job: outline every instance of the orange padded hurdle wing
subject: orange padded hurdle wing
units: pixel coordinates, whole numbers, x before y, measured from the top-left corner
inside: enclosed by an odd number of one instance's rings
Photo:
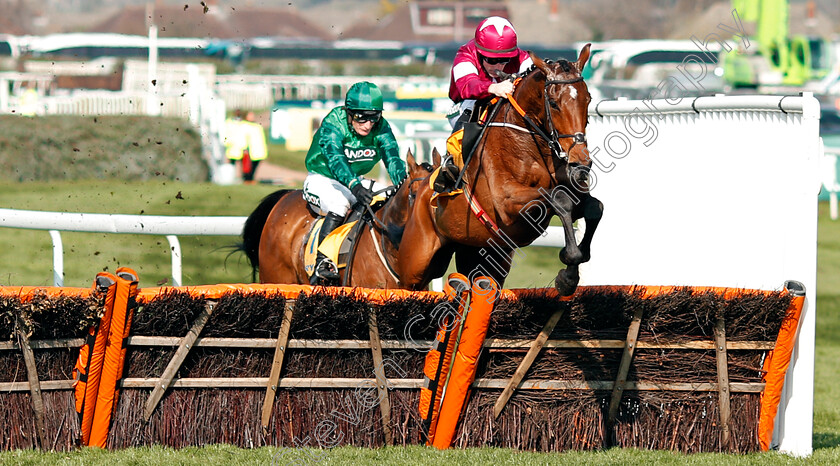
[[[485,338],[497,293],[497,285],[491,278],[479,277],[473,283],[470,296],[470,305],[467,310],[462,331],[452,361],[449,379],[442,394],[440,413],[434,433],[432,445],[440,450],[450,448],[463,409],[466,405],[470,387],[475,379],[477,363]]]
[[[126,268],[119,268],[116,272],[116,289],[107,347],[105,353],[99,384],[99,388],[95,403],[95,410],[88,445],[105,449],[113,412],[118,398],[117,382],[122,378],[126,348],[125,343],[128,336],[133,315],[136,304],[137,286],[138,282],[136,272]]]
[[[121,344],[121,351],[120,364],[117,372],[120,376],[117,380],[117,385],[121,381],[124,369],[130,331],[134,315],[138,307],[137,296],[139,293],[139,275],[132,269],[125,267],[120,267],[115,272],[119,277],[129,281],[129,297],[126,321]],[[115,394],[115,404],[119,394],[118,388]]]
[[[80,417],[81,430],[81,440],[83,445],[89,445],[100,381],[110,329],[116,293],[117,278],[112,274],[105,272],[101,272],[96,275],[94,286],[95,291],[104,294],[104,311],[99,324],[89,329],[88,336],[80,351],[79,357],[73,371],[76,382],[75,388],[76,410]]]
[[[758,430],[759,442],[762,451],[768,451],[770,447],[776,416],[787,371],[796,340],[796,336],[805,298],[805,288],[800,282],[788,282],[784,285],[794,296],[780,328],[774,349],[770,351],[764,362],[763,369],[766,373],[764,377],[765,387],[760,399],[760,413]]]
[[[462,274],[454,273],[449,276],[443,292],[456,306],[453,313],[448,313],[440,318],[441,325],[436,335],[435,345],[427,355],[424,368],[425,383],[421,390],[419,409],[423,423],[423,431],[427,439],[427,444],[431,446],[439,414],[441,395],[451,367],[451,360],[457,337],[456,331],[460,326],[468,297],[469,285],[468,279]]]

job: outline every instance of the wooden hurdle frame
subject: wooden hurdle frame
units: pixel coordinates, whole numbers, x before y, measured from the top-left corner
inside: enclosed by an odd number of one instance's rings
[[[387,378],[383,366],[382,349],[428,349],[432,341],[380,340],[376,319],[375,304],[371,304],[369,322],[370,340],[331,340],[289,339],[296,294],[304,289],[295,289],[285,302],[284,314],[277,338],[248,338],[202,337],[201,333],[222,294],[238,288],[221,286],[198,292],[206,299],[206,304],[183,337],[163,336],[130,336],[126,342],[128,347],[172,347],[176,350],[160,376],[152,378],[124,378],[119,388],[151,388],[142,417],[147,423],[167,390],[182,388],[262,388],[266,390],[260,419],[264,435],[268,431],[275,395],[279,388],[355,388],[365,384],[375,385],[379,394],[383,438],[386,445],[393,444],[390,405],[388,398],[388,389],[420,389],[424,379],[400,378]],[[707,341],[639,341],[638,336],[643,315],[640,308],[629,324],[626,339],[551,340],[549,336],[563,314],[562,310],[553,313],[535,340],[488,338],[482,346],[486,352],[515,349],[528,350],[511,379],[479,378],[471,385],[475,389],[502,389],[493,412],[497,418],[515,390],[606,390],[611,392],[607,422],[609,426],[614,423],[622,395],[628,391],[672,391],[713,392],[719,394],[721,445],[727,445],[729,440],[729,398],[731,393],[760,393],[766,388],[764,383],[729,383],[726,352],[730,350],[770,351],[778,348],[778,341],[726,341],[723,318],[717,319],[714,335]],[[628,382],[627,375],[635,349],[715,351],[717,364],[717,380],[708,382],[668,383]],[[590,349],[606,349],[623,350],[615,380],[525,380],[528,370],[543,348]],[[176,374],[190,350],[197,347],[243,349],[275,349],[269,377],[209,378],[177,378]],[[288,351],[314,349],[371,349],[373,357],[374,378],[280,378],[284,360]],[[29,370],[32,349],[79,348],[84,342],[83,338],[0,342],[0,351],[18,350],[23,352],[28,371],[28,382],[0,382],[0,390],[5,392],[28,391],[33,393],[33,412],[39,434],[39,443],[44,449],[46,434],[43,425],[43,401],[38,403],[41,391],[72,390],[74,380],[40,380],[36,371]],[[273,290],[271,286],[245,285],[244,289],[256,292]],[[146,300],[159,293],[162,289],[142,292]],[[660,291],[651,288],[650,293],[655,294]],[[780,353],[782,359],[791,355]]]

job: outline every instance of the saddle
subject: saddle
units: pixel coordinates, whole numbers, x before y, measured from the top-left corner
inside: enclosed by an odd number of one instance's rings
[[[454,131],[447,139],[446,147],[447,153],[446,162],[433,172],[430,178],[430,185],[438,195],[455,195],[461,192],[459,184],[464,170],[480,137],[486,128],[486,123],[491,109],[495,109],[494,104],[496,99],[477,103],[473,112],[466,111],[455,127],[461,127]]]
[[[322,225],[325,217],[320,216],[313,224],[304,240],[304,268],[308,279],[314,274],[317,261],[317,253],[321,252],[334,263],[339,270],[344,269],[352,259],[351,255],[354,250],[354,246],[362,229],[360,222],[365,211],[357,207],[349,211],[344,222],[327,236],[319,246],[317,242]],[[374,197],[372,207],[375,211],[382,206],[387,198],[381,194]],[[311,204],[308,205],[314,212],[318,212],[318,207]]]

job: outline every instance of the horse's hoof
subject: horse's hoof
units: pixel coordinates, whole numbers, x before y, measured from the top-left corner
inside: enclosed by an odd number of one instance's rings
[[[557,289],[561,296],[571,296],[575,291],[580,279],[579,274],[570,272],[568,269],[561,269],[555,279],[555,288]]]

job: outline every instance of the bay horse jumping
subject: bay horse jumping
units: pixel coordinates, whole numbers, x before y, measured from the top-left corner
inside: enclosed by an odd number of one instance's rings
[[[463,174],[463,193],[449,196],[441,195],[434,200],[437,207],[431,205],[432,190],[426,186],[417,195],[417,204],[426,207],[425,213],[415,212],[408,220],[405,233],[418,238],[415,228],[426,232],[426,240],[402,249],[400,259],[415,258],[410,264],[405,262],[401,277],[404,287],[421,288],[442,272],[434,264],[447,263],[454,253],[457,271],[473,279],[480,275],[491,276],[502,287],[518,248],[530,244],[547,229],[552,215],[557,215],[563,223],[565,246],[559,253],[559,260],[567,266],[555,277],[555,287],[564,295],[573,294],[579,281],[579,264],[589,260],[591,240],[603,213],[603,204],[590,194],[590,159],[585,135],[591,98],[581,73],[590,55],[590,44],[581,49],[578,61],[544,61],[531,53],[534,66],[517,84],[510,99],[502,101],[490,117]],[[585,234],[577,245],[573,227],[575,220],[585,218]]]
[[[581,51],[577,61],[544,61],[531,52],[534,67],[518,83],[510,99],[502,101],[491,115],[463,172],[463,190],[460,194],[436,196],[429,182],[429,167],[416,164],[411,154],[407,157],[409,177],[376,215],[379,227],[360,237],[349,285],[382,288],[426,289],[431,280],[444,274],[454,253],[457,270],[471,279],[481,275],[492,277],[502,287],[519,248],[530,244],[545,231],[554,214],[562,220],[566,245],[559,253],[559,260],[567,266],[555,277],[555,285],[562,295],[572,295],[579,281],[579,264],[589,260],[592,239],[603,212],[603,204],[590,195],[590,160],[585,134],[591,97],[580,73],[591,54],[588,43]],[[248,219],[243,230],[243,249],[264,283],[309,283],[303,265],[303,242],[316,216],[298,190],[281,190],[266,197]],[[581,218],[585,219],[585,232],[580,243],[576,243],[573,224]],[[439,156],[435,150],[435,165],[439,165]]]
[[[310,230],[318,215],[302,196],[302,190],[278,190],[265,197],[248,218],[243,229],[242,242],[236,247],[247,255],[255,275],[258,269],[261,283],[309,284],[309,279],[304,268],[304,244]],[[401,270],[404,262],[413,262],[413,258],[398,258],[398,252],[401,244],[411,244],[423,240],[412,235],[427,233],[415,229],[405,235],[404,228],[407,220],[416,206],[415,197],[421,181],[427,179],[433,168],[428,164],[417,164],[409,150],[407,157],[407,177],[374,215],[375,220],[360,232],[352,264],[340,270],[340,279],[343,283],[348,269],[353,268],[348,285],[372,288],[400,288],[405,286],[400,283]],[[436,163],[441,163],[438,156]]]

